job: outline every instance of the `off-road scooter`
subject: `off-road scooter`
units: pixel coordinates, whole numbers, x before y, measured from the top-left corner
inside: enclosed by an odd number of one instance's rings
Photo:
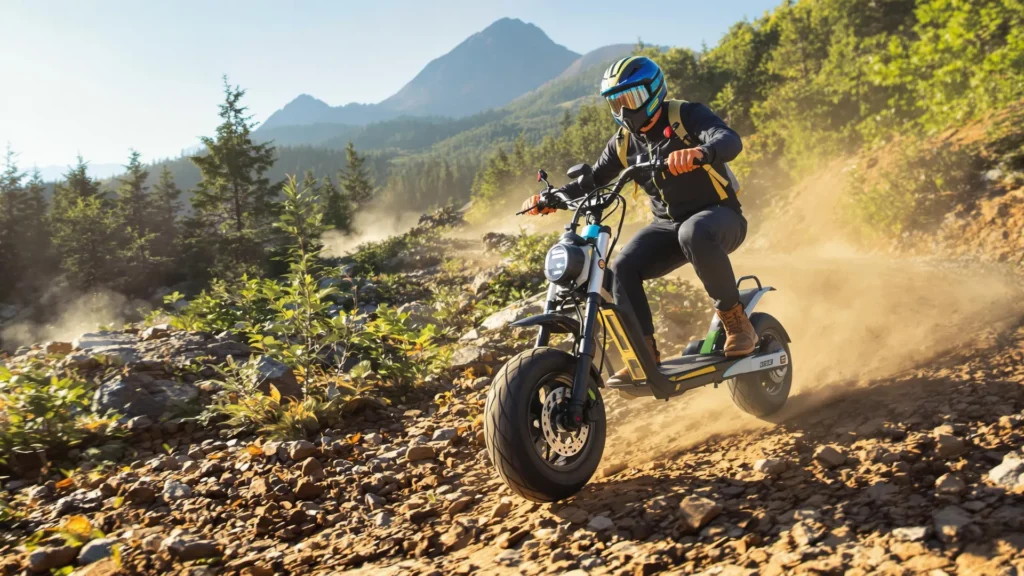
[[[779,321],[767,314],[753,311],[762,296],[774,289],[753,276],[740,277],[739,285],[749,281],[756,286],[739,291],[742,304],[759,337],[758,349],[746,357],[726,358],[723,352],[725,336],[720,320],[714,316],[705,339],[688,343],[681,357],[671,358],[658,365],[646,346],[637,320],[615,305],[606,285],[607,266],[626,215],[626,202],[621,193],[625,184],[641,171],[661,171],[667,167],[657,148],[623,171],[617,180],[603,188],[594,186],[592,168],[584,163],[573,167],[566,174],[588,193],[574,200],[552,187],[542,169],[537,180],[546,184],[537,206],[575,211],[560,240],[547,253],[544,272],[549,284],[544,313],[513,322],[511,326],[540,328],[534,348],[513,356],[495,375],[486,401],[484,429],[488,453],[502,479],[515,493],[535,502],[551,502],[574,495],[587,483],[599,465],[605,444],[606,420],[601,372],[609,339],[617,350],[634,381],[611,387],[630,398],[649,396],[663,401],[702,386],[727,382],[733,401],[744,411],[762,418],[781,409],[788,397],[793,377],[788,335]],[[570,334],[573,339],[572,353],[550,346],[552,334]],[[606,213],[612,217],[621,208],[617,231],[605,225]],[[604,329],[598,342],[598,323]],[[594,364],[599,349],[600,361]]]

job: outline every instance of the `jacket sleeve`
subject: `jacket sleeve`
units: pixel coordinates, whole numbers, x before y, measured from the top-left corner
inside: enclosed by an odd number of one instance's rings
[[[594,181],[597,187],[606,185],[615,179],[624,168],[619,159],[617,152],[617,144],[618,132],[608,142],[593,167],[594,177]],[[588,190],[584,191],[574,180],[561,189],[572,198],[578,198],[591,191]]]
[[[698,148],[702,150],[709,163],[718,162],[729,162],[735,159],[742,150],[742,143],[738,134],[727,126],[725,122],[706,106],[699,103],[694,103],[684,107],[683,114],[683,123],[690,132],[698,137],[702,143]]]

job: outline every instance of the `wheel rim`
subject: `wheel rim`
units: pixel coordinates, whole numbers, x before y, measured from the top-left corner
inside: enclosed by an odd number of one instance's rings
[[[583,424],[578,431],[559,430],[556,419],[559,405],[568,400],[572,386],[572,378],[564,374],[554,374],[546,377],[539,382],[531,397],[529,415],[531,439],[536,453],[545,464],[557,469],[571,466],[578,461],[585,452],[590,436],[590,424]]]
[[[787,364],[774,370],[768,371],[760,378],[762,386],[769,395],[776,395],[782,391],[789,371],[789,365]],[[762,354],[772,354],[785,350],[782,338],[772,330],[767,330],[759,336],[761,340],[760,349]]]

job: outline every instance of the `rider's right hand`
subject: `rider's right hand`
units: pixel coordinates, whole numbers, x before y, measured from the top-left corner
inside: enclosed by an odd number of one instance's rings
[[[550,214],[556,211],[554,208],[546,207],[547,206],[541,207],[541,194],[535,194],[523,202],[522,208],[523,212],[528,215]]]

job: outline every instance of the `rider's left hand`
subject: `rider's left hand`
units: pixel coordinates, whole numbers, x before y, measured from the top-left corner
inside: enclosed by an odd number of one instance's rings
[[[688,149],[673,151],[668,155],[667,162],[670,173],[675,176],[680,174],[689,172],[695,169],[694,160],[704,158],[703,152],[697,148]]]

